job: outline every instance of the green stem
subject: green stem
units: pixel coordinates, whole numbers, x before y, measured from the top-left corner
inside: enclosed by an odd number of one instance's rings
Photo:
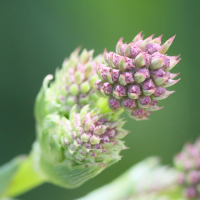
[[[39,176],[34,169],[33,164],[34,164],[34,160],[32,155],[30,154],[20,165],[16,173],[11,181],[9,186],[4,196],[9,197],[14,197],[22,194],[44,183],[44,179]]]

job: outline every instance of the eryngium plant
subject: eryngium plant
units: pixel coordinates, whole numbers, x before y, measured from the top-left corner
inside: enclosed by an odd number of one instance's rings
[[[100,96],[108,98],[108,103],[111,110],[116,111],[124,107],[129,116],[137,120],[144,120],[150,115],[151,111],[162,109],[157,106],[158,100],[165,99],[175,91],[167,91],[166,88],[178,82],[180,80],[172,80],[179,74],[173,74],[169,72],[180,60],[177,56],[168,56],[165,54],[172,43],[175,36],[166,41],[162,46],[161,44],[161,36],[157,38],[153,39],[153,35],[143,40],[143,37],[140,32],[133,40],[130,44],[123,44],[121,37],[116,46],[116,53],[104,51],[104,59],[105,63],[97,65],[97,71],[100,79],[95,82],[95,90]]]
[[[47,115],[43,122],[43,126],[38,135],[37,145],[38,150],[37,151],[38,163],[36,167],[37,169],[39,168],[45,179],[48,181],[66,188],[73,188],[78,186],[98,174],[104,169],[112,164],[116,163],[122,157],[118,155],[122,150],[126,148],[124,144],[120,139],[124,137],[128,132],[121,128],[124,122],[118,122],[121,120],[116,120],[116,116],[111,113],[104,115],[99,113],[99,109],[93,109],[89,111],[89,107],[85,106],[77,113],[76,105],[70,109],[69,120],[63,116],[53,114]]]
[[[185,198],[199,200],[200,198],[200,139],[197,139],[195,143],[191,144],[189,143],[185,145],[180,153],[175,157],[174,162],[176,167],[179,172],[179,176],[177,180],[177,181],[184,189],[184,194]]]

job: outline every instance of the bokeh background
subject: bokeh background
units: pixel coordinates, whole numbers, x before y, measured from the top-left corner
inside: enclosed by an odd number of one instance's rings
[[[0,123],[0,165],[20,154],[28,153],[35,138],[35,127],[33,115],[33,107],[35,98],[41,86],[43,78],[48,74],[54,73],[56,67],[61,65],[63,60],[79,45],[88,49],[95,49],[95,55],[102,53],[105,47],[110,51],[114,51],[116,43],[120,37],[124,37],[124,41],[130,42],[138,32],[143,31],[146,37],[154,33],[158,36],[164,33],[163,42],[175,34],[176,38],[167,54],[172,55],[181,54],[182,60],[171,72],[180,72],[181,81],[170,89],[177,90],[174,94],[159,103],[165,109],[152,113],[149,121],[137,122],[127,118],[128,123],[124,127],[132,131],[125,139],[130,149],[123,152],[122,160],[79,188],[72,190],[63,189],[50,184],[45,184],[19,197],[25,200],[56,200],[71,200],[82,196],[96,188],[108,183],[134,164],[151,155],[159,155],[164,164],[171,164],[173,156],[178,152],[186,141],[192,141],[199,136],[200,100],[200,64],[199,59],[200,39],[200,1],[178,0],[169,0],[165,1],[155,0],[150,1],[118,0],[113,1],[105,0],[98,1],[90,0],[76,0],[72,1],[62,0],[17,0],[0,0],[0,7]]]

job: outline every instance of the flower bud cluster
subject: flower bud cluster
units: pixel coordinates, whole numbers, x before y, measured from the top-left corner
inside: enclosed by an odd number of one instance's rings
[[[61,144],[64,149],[65,155],[68,160],[71,160],[72,164],[99,163],[104,163],[106,164],[112,161],[118,161],[120,158],[119,154],[121,150],[126,148],[124,144],[121,140],[124,136],[130,133],[121,128],[125,122],[120,122],[121,120],[114,121],[111,114],[103,115],[105,114],[99,114],[98,109],[94,109],[89,112],[89,107],[85,106],[81,109],[80,113],[76,111],[76,106],[71,108],[69,120],[65,119],[62,124],[61,128],[64,133],[61,138]]]
[[[178,184],[184,187],[184,192],[185,198],[199,200],[200,198],[200,139],[199,139],[193,144],[186,144],[183,148],[182,152],[177,155],[174,160],[175,165],[179,172],[178,181],[177,179]]]
[[[167,91],[166,88],[178,82],[180,80],[172,80],[179,74],[173,74],[169,72],[180,60],[177,56],[167,56],[165,53],[173,42],[175,36],[171,38],[161,45],[161,36],[157,38],[153,39],[153,35],[143,40],[143,37],[140,32],[133,40],[130,44],[123,44],[121,37],[116,46],[116,53],[104,51],[104,55],[105,63],[97,65],[97,72],[100,78],[100,79],[96,81],[94,87],[96,92],[101,96],[109,98],[108,103],[111,110],[116,111],[122,108],[124,108],[131,117],[137,120],[142,120],[147,118],[151,111],[162,109],[156,105],[159,100],[167,98],[174,91]]]
[[[89,104],[92,106],[98,98],[93,89],[94,82],[97,80],[96,69],[96,62],[92,58],[93,50],[88,52],[85,48],[79,56],[79,48],[71,54],[70,58],[65,60],[63,64],[61,69],[56,71],[55,81],[51,83],[50,90],[49,90],[47,99],[50,99],[54,103],[54,107],[58,109],[61,114],[68,116],[71,108],[73,105],[77,104],[77,108],[80,110],[84,105]]]

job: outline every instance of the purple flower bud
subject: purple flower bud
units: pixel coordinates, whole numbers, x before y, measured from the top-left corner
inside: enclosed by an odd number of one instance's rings
[[[97,94],[101,95],[101,90],[103,83],[100,79],[98,80],[94,83],[94,88],[97,93]]]
[[[113,84],[113,83],[117,83],[119,81],[120,71],[116,69],[111,69],[111,71],[109,73],[108,77],[108,81]]]
[[[120,109],[121,107],[120,101],[114,98],[115,97],[110,97],[108,103],[109,106],[111,110],[116,111]]]
[[[150,64],[151,58],[151,56],[144,52],[143,52],[138,55],[137,56],[135,59],[135,64],[136,68],[148,67],[146,68],[148,68]]]
[[[134,65],[134,60],[131,59],[127,57],[122,57],[119,62],[118,66],[121,72],[122,71],[130,71],[134,70],[135,66]]]
[[[116,130],[114,129],[110,129],[107,131],[107,133],[111,139],[112,138],[115,136],[116,132]]]
[[[113,63],[115,67],[115,68],[119,69],[119,64],[120,60],[124,57],[117,54],[113,53]]]
[[[130,57],[132,58],[136,58],[136,56],[142,52],[142,51],[139,47],[135,45],[131,45],[130,52]]]
[[[140,97],[137,101],[140,108],[146,108],[151,107],[149,105],[151,102],[151,98],[148,96],[144,96]]]
[[[169,78],[170,77],[170,73],[169,72],[165,73],[162,69],[157,69],[159,70],[151,71],[150,73],[153,80],[155,84],[155,85],[160,86],[158,85],[163,85]]]
[[[102,142],[103,144],[109,142],[110,142],[110,140],[109,136],[105,134],[105,135],[102,136]]]
[[[89,143],[84,143],[84,144],[87,149],[91,149],[91,144]]]
[[[122,101],[122,106],[126,109],[131,109],[135,107],[136,107],[136,101],[133,99],[127,98],[123,98]]]
[[[106,96],[110,96],[112,94],[113,88],[113,87],[110,83],[106,82],[104,83],[103,84],[101,88],[101,93],[105,95]]]
[[[150,78],[149,70],[146,68],[137,68],[135,73],[134,76],[134,81],[137,83],[142,83],[145,79]]]
[[[147,44],[144,50],[146,52],[151,55],[156,52],[160,49],[160,45],[156,43],[150,43],[148,44]]]
[[[128,88],[128,97],[132,99],[138,99],[140,94],[141,94],[140,85],[136,84],[132,84],[134,85],[130,85]]]
[[[200,180],[200,172],[196,171],[192,171],[188,173],[187,180],[190,184],[195,184],[199,182]]]
[[[109,120],[103,117],[102,117],[96,122],[96,126],[102,125],[108,121]]]
[[[162,69],[165,71],[169,71],[170,65],[170,59],[166,56],[164,54],[163,58],[164,56],[164,63]]]
[[[156,89],[154,93],[153,94],[154,97],[157,97],[164,94],[166,90],[167,89],[160,86],[159,86],[157,87],[156,88]]]
[[[125,55],[125,51],[127,46],[127,44],[123,44],[120,52],[120,55],[124,56]]]
[[[146,119],[147,119],[147,118],[150,114],[151,112],[149,110],[145,110],[142,108],[137,108],[133,110],[131,114],[133,115],[131,116],[137,120]]]
[[[145,96],[149,96],[155,92],[156,88],[152,80],[150,79],[145,80],[142,84],[142,89],[143,93]]]
[[[184,192],[186,198],[191,199],[196,197],[196,189],[193,187],[188,187],[190,188],[186,188]]]
[[[124,86],[127,86],[125,85],[130,84],[134,82],[133,75],[133,73],[131,72],[122,72],[124,73],[120,74],[119,81],[120,84]]]
[[[97,68],[97,71],[101,79],[102,79],[106,81],[109,79],[107,77],[110,70],[110,68],[103,64],[99,64]]]
[[[116,85],[113,91],[113,95],[116,99],[120,99],[125,96],[127,95],[126,89],[127,91],[126,87],[118,84],[119,85]]]

